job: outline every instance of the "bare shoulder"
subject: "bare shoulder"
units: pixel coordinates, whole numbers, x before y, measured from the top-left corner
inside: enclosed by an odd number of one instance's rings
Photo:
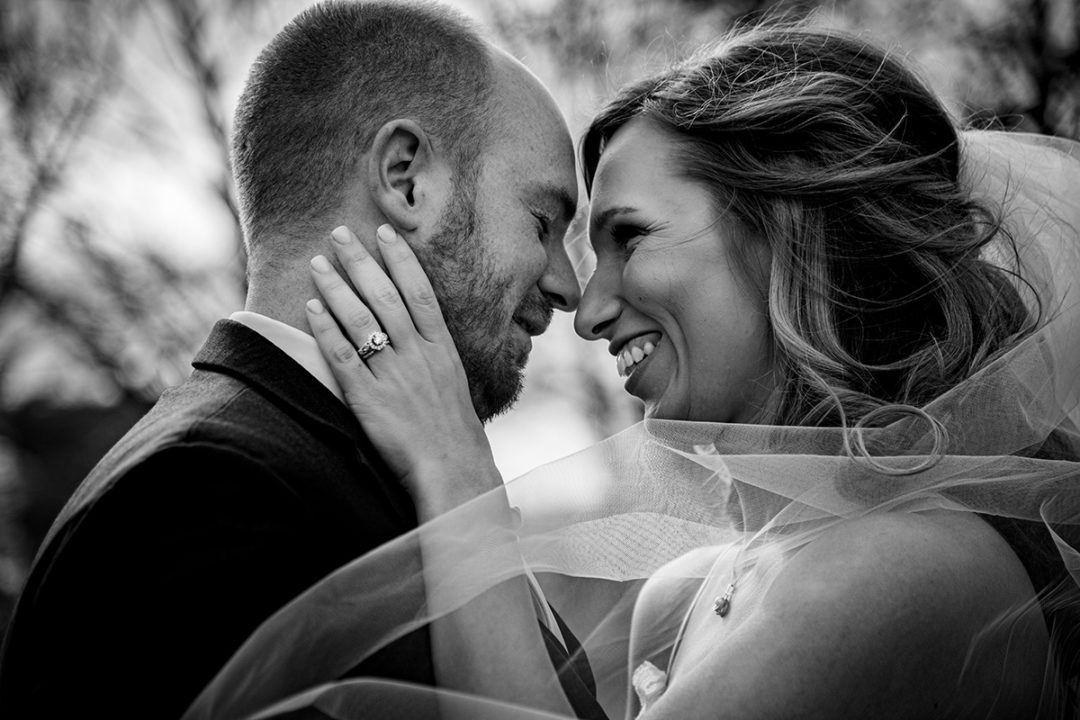
[[[815,598],[845,605],[866,605],[868,609],[881,610],[888,608],[899,611],[911,604],[936,608],[941,612],[967,615],[968,605],[984,607],[997,603],[1012,604],[1031,600],[1033,590],[1022,566],[1005,541],[985,522],[971,513],[937,512],[929,513],[882,513],[838,523],[794,555],[769,592],[771,602],[782,606],[793,601],[793,589],[804,599]],[[919,614],[925,619],[927,607]]]
[[[1013,718],[1033,715],[1042,686],[1042,670],[1047,650],[1046,631],[1024,568],[1003,539],[981,519],[968,513],[880,514],[838,523],[790,557],[741,625],[714,641],[715,650],[670,688],[664,699],[679,716],[692,717],[705,697],[735,717],[950,717],[973,711],[973,717]]]
[[[864,688],[876,688],[875,695],[858,699],[871,705],[895,692],[886,713],[914,700],[919,717],[930,717],[943,710],[952,713],[951,702],[969,703],[997,697],[999,717],[1021,717],[1016,711],[1039,695],[1047,649],[1046,631],[1029,578],[1011,548],[985,521],[970,513],[936,512],[923,514],[885,513],[840,523],[795,555],[762,600],[762,616],[780,621],[789,628],[815,628],[834,636],[813,641],[814,630],[795,630],[795,641],[813,649],[852,677],[860,677]],[[993,716],[990,707],[978,717]]]

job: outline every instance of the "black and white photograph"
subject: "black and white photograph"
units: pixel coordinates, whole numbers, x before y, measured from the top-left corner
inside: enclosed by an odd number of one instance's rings
[[[86,718],[404,720],[1080,720],[1080,0],[0,0],[0,717],[9,720]]]

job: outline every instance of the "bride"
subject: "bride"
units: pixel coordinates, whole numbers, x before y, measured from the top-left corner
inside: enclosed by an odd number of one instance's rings
[[[465,379],[425,278],[406,244],[386,229],[378,247],[401,301],[387,306],[381,269],[354,238],[339,252],[362,298],[317,276],[324,301],[337,319],[367,316],[379,324],[340,328],[317,300],[309,304],[309,322],[352,407],[416,500],[453,494],[460,507],[333,574],[267,622],[219,675],[190,713],[268,717],[310,706],[331,717],[553,717],[543,711],[492,700],[485,688],[525,682],[557,696],[558,684],[541,675],[515,679],[496,638],[535,608],[489,605],[501,625],[470,618],[466,609],[529,568],[584,643],[607,713],[652,718],[1028,718],[1076,715],[1080,501],[1080,309],[1078,305],[1080,148],[1045,138],[957,130],[938,101],[897,59],[849,35],[800,27],[760,27],[734,33],[704,53],[622,90],[593,121],[580,146],[589,199],[589,239],[598,260],[574,322],[582,338],[607,342],[627,391],[645,403],[646,422],[584,452],[502,486],[467,400]],[[447,624],[457,666],[440,668],[441,690],[364,679],[339,681],[345,670],[401,635],[429,622]],[[385,330],[393,344],[363,359],[340,348],[362,344],[374,329]]]

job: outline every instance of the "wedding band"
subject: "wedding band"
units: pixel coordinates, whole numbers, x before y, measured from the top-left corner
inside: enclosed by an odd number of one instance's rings
[[[371,333],[363,344],[357,349],[359,356],[362,360],[366,360],[373,355],[391,345],[390,340],[387,334],[381,331]]]

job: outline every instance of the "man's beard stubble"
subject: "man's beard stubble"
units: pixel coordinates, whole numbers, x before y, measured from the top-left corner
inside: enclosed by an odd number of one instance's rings
[[[523,387],[525,358],[518,356],[507,342],[509,318],[502,318],[498,312],[513,284],[512,278],[497,276],[491,260],[486,254],[475,208],[475,182],[465,181],[456,190],[443,214],[441,227],[418,253],[431,282],[450,333],[453,338],[469,382],[471,398],[478,416],[484,422],[509,409],[517,399]]]

